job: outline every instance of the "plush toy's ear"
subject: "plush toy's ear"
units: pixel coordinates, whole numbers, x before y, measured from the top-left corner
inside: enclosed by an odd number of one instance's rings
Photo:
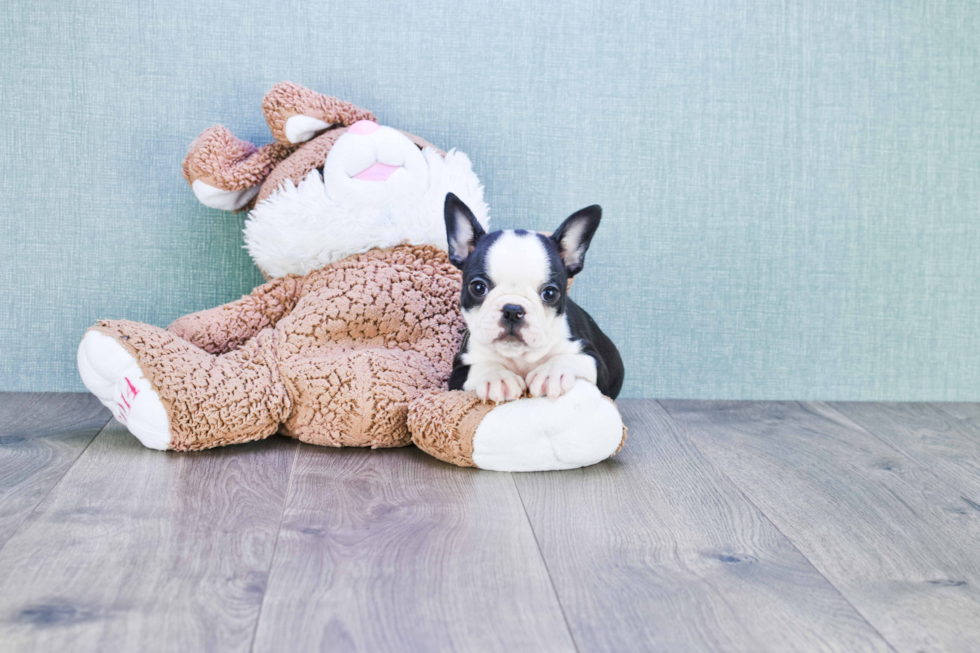
[[[486,234],[468,206],[453,193],[448,193],[444,205],[444,216],[446,225],[449,257],[451,262],[458,268],[462,269],[465,261],[475,248],[477,241]]]
[[[275,143],[258,148],[251,143],[237,138],[225,127],[216,125],[203,132],[191,145],[182,165],[184,178],[190,183],[197,198],[208,207],[228,211],[238,211],[248,206],[256,196],[263,181],[275,166],[290,153],[290,149]]]
[[[287,81],[275,85],[266,95],[263,100],[263,112],[274,137],[279,143],[294,145],[308,141],[320,132],[335,126],[349,126],[361,120],[378,121],[371,112],[333,97],[322,95],[300,85]]]
[[[558,246],[559,254],[565,266],[568,276],[572,277],[583,269],[585,255],[601,219],[601,206],[594,205],[578,211],[564,221],[551,237]]]

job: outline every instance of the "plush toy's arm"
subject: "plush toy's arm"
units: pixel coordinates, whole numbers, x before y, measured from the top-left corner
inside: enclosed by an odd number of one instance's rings
[[[220,354],[235,350],[263,329],[273,326],[293,309],[302,292],[303,278],[290,275],[274,279],[258,287],[250,294],[227,304],[181,317],[174,321],[167,330],[212,354]]]
[[[409,406],[408,423],[413,442],[421,449],[441,460],[460,466],[511,472],[569,469],[595,464],[615,454],[625,442],[625,427],[614,402],[603,396],[592,383],[579,378],[570,391],[555,400],[546,398],[520,399],[495,406],[481,402],[475,393],[454,391],[447,392],[431,391],[419,393]]]

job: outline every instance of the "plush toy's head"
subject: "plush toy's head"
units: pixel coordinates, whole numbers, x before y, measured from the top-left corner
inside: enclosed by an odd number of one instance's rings
[[[455,151],[443,152],[417,136],[377,124],[371,113],[288,82],[275,86],[262,103],[264,112],[277,142],[260,148],[236,139],[225,127],[212,127],[194,142],[184,162],[184,173],[199,200],[209,207],[235,211],[251,209],[244,230],[246,247],[260,269],[269,277],[308,272],[351,255],[377,247],[428,244],[447,249],[443,212],[445,198],[450,191],[464,200],[485,228],[489,219],[481,185],[466,154]]]

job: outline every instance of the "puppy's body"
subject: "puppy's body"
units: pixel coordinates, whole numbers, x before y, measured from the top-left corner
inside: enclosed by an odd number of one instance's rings
[[[557,397],[570,389],[578,377],[596,384],[602,393],[615,398],[623,385],[623,364],[615,346],[585,311],[567,297],[567,280],[581,270],[586,251],[600,219],[600,207],[590,207],[571,216],[552,237],[520,230],[485,233],[464,204],[451,194],[446,199],[446,221],[451,261],[463,270],[462,313],[468,327],[450,379],[450,389],[473,390],[484,400],[501,401],[516,399],[528,390],[532,396]]]
[[[490,348],[471,342],[469,332],[464,337],[460,351],[455,358],[449,385],[450,390],[463,390],[469,375],[471,364],[498,364],[520,376],[524,379],[544,361],[558,355],[567,356],[583,355],[593,360],[578,360],[583,366],[583,377],[593,381],[604,395],[616,398],[621,389],[624,377],[623,363],[614,344],[599,328],[587,312],[569,299],[566,304],[566,313],[569,330],[569,337],[544,354],[540,359],[533,360],[529,357],[520,355],[514,358],[507,358]],[[595,367],[593,380],[590,365]]]

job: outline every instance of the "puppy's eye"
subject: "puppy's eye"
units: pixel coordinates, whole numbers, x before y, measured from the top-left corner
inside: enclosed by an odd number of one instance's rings
[[[558,298],[560,293],[557,287],[553,286],[548,286],[543,290],[541,294],[542,300],[546,303],[551,303],[556,302]]]
[[[480,279],[476,279],[471,282],[469,287],[472,294],[477,297],[482,297],[486,295],[488,291],[488,287],[486,283]]]

